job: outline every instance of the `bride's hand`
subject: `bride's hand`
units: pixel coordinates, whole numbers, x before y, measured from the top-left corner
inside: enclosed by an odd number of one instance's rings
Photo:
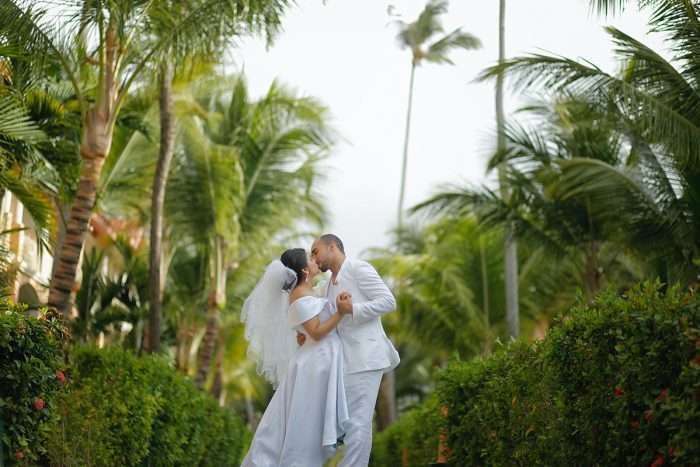
[[[341,292],[336,299],[337,310],[341,315],[345,315],[352,314],[353,310],[352,295],[347,292]]]

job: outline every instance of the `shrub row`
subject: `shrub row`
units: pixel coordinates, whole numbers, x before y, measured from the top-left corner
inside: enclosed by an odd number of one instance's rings
[[[46,442],[47,433],[56,418],[55,408],[57,396],[64,385],[65,377],[61,350],[64,330],[58,317],[44,312],[37,318],[26,316],[24,308],[5,299],[0,299],[0,449],[5,463],[10,465],[16,462],[37,462],[47,455]]]
[[[178,374],[163,360],[157,357],[138,357],[129,352],[114,348],[104,349],[80,348],[73,352],[71,370],[71,388],[59,400],[60,420],[50,432],[49,449],[53,465],[70,466],[238,466],[249,436],[240,418],[230,411],[219,407],[215,400],[198,390],[191,381]]]
[[[384,431],[374,436],[370,463],[371,467],[396,467],[400,465],[407,467],[424,467],[435,460],[438,447],[440,429],[443,425],[443,419],[440,415],[440,406],[436,397],[429,397],[417,407],[404,414],[399,420]]]
[[[516,342],[502,348],[488,358],[453,363],[440,375],[436,401],[448,409],[446,422],[451,465],[577,465],[600,466],[638,465],[700,465],[700,298],[696,293],[675,288],[665,290],[658,284],[645,284],[622,295],[611,292],[602,293],[592,304],[581,304],[556,320],[545,339],[535,344]],[[378,435],[375,447],[383,460],[391,457],[394,465],[401,465],[405,453],[399,452],[393,440],[411,437],[419,429],[408,420],[422,418],[417,413],[406,414],[389,432]],[[410,442],[401,446],[409,449],[408,458],[420,457],[425,447]]]

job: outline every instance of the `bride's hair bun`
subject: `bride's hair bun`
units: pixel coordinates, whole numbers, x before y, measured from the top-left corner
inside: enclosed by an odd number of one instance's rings
[[[282,289],[285,291],[289,292],[295,288],[296,286],[304,281],[304,274],[303,269],[307,267],[308,263],[307,255],[305,250],[301,248],[287,249],[281,256],[280,260],[285,267],[289,269],[290,273],[288,279],[285,279]]]

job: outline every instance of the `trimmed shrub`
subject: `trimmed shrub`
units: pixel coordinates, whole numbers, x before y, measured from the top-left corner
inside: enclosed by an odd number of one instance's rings
[[[488,358],[453,363],[440,374],[436,404],[447,406],[448,441],[451,465],[580,465],[601,466],[634,465],[700,465],[700,298],[694,291],[684,292],[678,288],[664,290],[658,283],[641,285],[621,296],[613,291],[604,292],[592,304],[581,304],[556,320],[545,339],[535,344],[516,342],[502,348]],[[403,442],[414,429],[410,420],[421,420],[420,409],[404,415],[395,426],[378,436],[375,445],[376,466],[402,465],[401,449],[421,453],[421,445]]]
[[[56,397],[63,387],[67,377],[63,371],[62,346],[64,331],[58,316],[42,310],[38,319],[25,314],[25,307],[13,303],[5,299],[0,299],[0,413],[2,425],[0,447],[6,464],[37,462],[47,454],[46,444],[47,432],[50,426],[57,417],[56,406]]]
[[[449,427],[448,444],[451,450],[451,459],[458,460],[457,465],[561,465],[565,463],[554,446],[560,444],[560,432],[550,429],[557,424],[558,412],[543,372],[540,346],[516,342],[498,350],[490,357],[465,363],[454,363],[441,373],[438,389],[439,398],[448,408],[447,422]]]
[[[561,412],[570,462],[579,465],[649,465],[656,462],[684,464],[700,464],[700,297],[693,293],[682,293],[677,287],[662,293],[658,285],[647,285],[633,290],[623,297],[610,293],[602,294],[591,306],[578,306],[556,324],[547,337],[544,358]]]
[[[424,467],[435,460],[438,449],[439,432],[444,425],[444,421],[440,414],[439,402],[436,397],[432,396],[413,409],[407,412],[386,430],[375,435],[370,463],[371,467],[395,467],[399,465],[406,467]]]
[[[197,389],[191,381],[175,372],[164,360],[158,357],[138,357],[129,352],[113,348],[107,349],[81,348],[74,353],[72,366],[73,388],[61,401],[61,419],[52,432],[51,443],[52,462],[62,465],[195,466],[199,465],[238,466],[247,438],[245,427],[238,417],[219,406],[211,397]]]

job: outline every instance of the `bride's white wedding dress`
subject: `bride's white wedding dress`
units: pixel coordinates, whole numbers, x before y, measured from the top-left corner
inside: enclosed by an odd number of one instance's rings
[[[343,379],[343,358],[341,342],[335,329],[319,341],[314,341],[305,331],[302,324],[318,315],[322,323],[332,315],[332,308],[327,299],[310,296],[304,296],[292,303],[287,311],[290,326],[308,336],[304,345],[298,348],[290,360],[286,375],[280,383],[264,413],[241,467],[321,467],[326,460],[333,455],[339,439],[344,436],[346,423],[349,419]]]

